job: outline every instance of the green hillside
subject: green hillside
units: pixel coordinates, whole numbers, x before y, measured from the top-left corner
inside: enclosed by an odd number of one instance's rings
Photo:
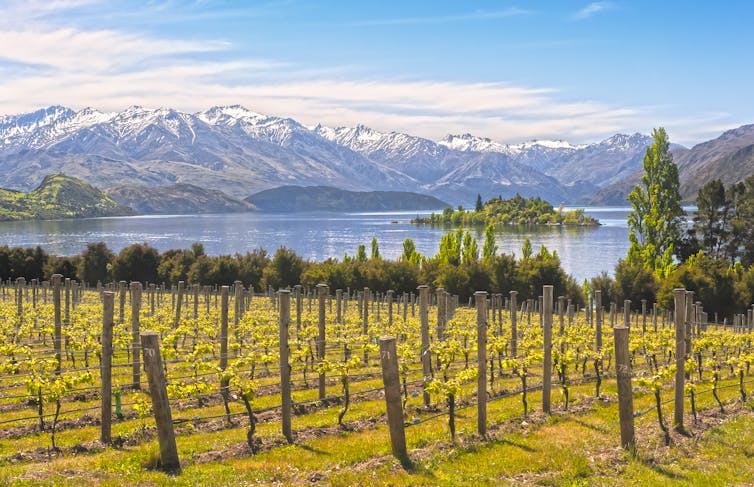
[[[135,213],[131,208],[121,205],[98,189],[77,179],[60,174],[47,176],[37,188],[28,193],[24,193],[12,190],[0,189],[0,221],[25,220],[34,219],[39,220],[69,218],[79,218],[134,215]]]

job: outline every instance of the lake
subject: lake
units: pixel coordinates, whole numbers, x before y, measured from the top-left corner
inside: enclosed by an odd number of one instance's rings
[[[366,244],[368,253],[372,237],[377,237],[381,254],[387,258],[397,258],[401,253],[404,238],[413,238],[419,253],[434,256],[444,230],[438,227],[418,226],[409,223],[410,218],[430,212],[415,212],[383,213],[338,213],[282,214],[252,213],[208,215],[145,216],[46,221],[0,222],[0,242],[10,246],[31,247],[39,245],[51,254],[72,255],[80,253],[89,242],[103,241],[115,252],[130,244],[146,242],[160,250],[187,248],[194,242],[201,242],[209,255],[241,253],[261,247],[272,253],[281,245],[288,246],[307,259],[320,261],[330,257],[342,258],[344,253],[355,254],[358,244]],[[564,269],[578,280],[594,276],[603,271],[612,272],[618,260],[626,255],[628,249],[627,208],[586,207],[586,213],[600,219],[602,227],[505,227],[497,230],[498,251],[520,256],[524,238],[529,237],[536,253],[542,244],[560,255]],[[473,230],[481,249],[484,238],[483,229]]]

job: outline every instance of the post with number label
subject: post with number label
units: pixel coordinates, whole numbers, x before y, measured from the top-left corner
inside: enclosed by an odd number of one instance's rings
[[[379,339],[380,355],[389,430],[392,451],[394,456],[399,460],[404,467],[410,466],[406,445],[403,409],[402,405],[395,337],[384,337]]]
[[[619,417],[621,441],[621,446],[633,454],[635,454],[635,439],[633,413],[633,393],[631,383],[631,370],[629,354],[629,328],[625,326],[614,328],[614,337],[618,395],[619,407]]]
[[[159,346],[159,335],[154,332],[144,332],[140,335],[145,369],[148,377],[150,395],[157,427],[158,439],[160,450],[161,465],[163,470],[173,473],[180,473],[180,465],[173,426],[172,417],[166,389],[166,381]]]

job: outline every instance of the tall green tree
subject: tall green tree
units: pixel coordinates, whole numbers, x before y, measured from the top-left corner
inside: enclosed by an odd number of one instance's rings
[[[476,240],[469,231],[465,231],[463,239],[462,258],[462,263],[467,264],[478,261],[479,257],[478,245]]]
[[[483,203],[481,195],[478,192],[476,201],[475,210],[477,212],[479,212],[483,210]]]
[[[374,236],[371,242],[371,259],[377,260],[381,260],[381,255],[379,249],[378,241],[377,240]]]
[[[483,246],[482,254],[483,262],[488,263],[492,261],[497,253],[498,247],[496,244],[494,232],[494,226],[495,225],[491,224],[486,227],[485,232],[485,238]]]
[[[709,182],[699,189],[697,200],[697,210],[694,220],[694,229],[701,241],[701,250],[707,255],[716,259],[724,255],[729,236],[730,206],[724,185],[718,178]]]
[[[673,269],[673,257],[676,243],[680,238],[683,213],[679,190],[678,171],[669,149],[669,141],[664,127],[653,130],[654,143],[646,150],[643,163],[644,174],[641,181],[628,196],[632,209],[628,217],[630,247],[627,259],[630,263],[641,263],[661,277],[667,276]]]
[[[98,280],[104,283],[108,281],[110,266],[115,257],[113,253],[108,248],[104,242],[89,243],[81,255],[81,265],[78,269],[80,280],[93,286]]]

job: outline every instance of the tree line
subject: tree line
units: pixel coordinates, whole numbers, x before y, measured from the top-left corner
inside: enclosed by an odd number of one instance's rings
[[[728,317],[754,304],[754,175],[727,188],[720,180],[711,180],[699,190],[696,201],[697,211],[691,223],[682,209],[677,167],[669,150],[669,141],[664,128],[653,131],[653,144],[647,149],[643,163],[644,175],[628,197],[632,209],[628,217],[630,248],[625,259],[620,260],[615,269],[614,279],[605,272],[584,284],[585,289],[600,289],[611,301],[620,302],[627,298],[637,304],[644,298],[650,303],[657,302],[663,307],[668,308],[672,306],[672,290],[677,286],[696,291],[696,297],[708,312]]]
[[[404,240],[402,255],[395,260],[381,257],[377,240],[372,239],[370,252],[361,244],[354,255],[346,255],[341,259],[331,258],[321,262],[307,261],[288,247],[280,247],[273,255],[262,249],[241,254],[210,256],[205,253],[203,245],[195,242],[190,249],[167,250],[162,253],[145,243],[132,244],[116,254],[102,242],[88,244],[82,254],[65,257],[50,255],[39,247],[31,249],[0,247],[0,277],[5,280],[19,278],[47,280],[55,273],[93,285],[114,281],[136,281],[170,285],[183,281],[189,284],[226,285],[238,280],[258,291],[302,284],[309,287],[324,282],[332,289],[360,289],[364,287],[380,291],[414,292],[421,283],[441,287],[465,300],[481,289],[501,293],[517,290],[521,299],[536,299],[544,284],[553,284],[558,295],[564,295],[583,306],[584,300],[581,287],[562,268],[559,256],[542,246],[536,254],[527,238],[522,259],[506,254],[498,254],[492,227],[488,227],[481,248],[470,233],[461,229],[443,236],[437,255],[425,256],[417,252],[412,239]]]

